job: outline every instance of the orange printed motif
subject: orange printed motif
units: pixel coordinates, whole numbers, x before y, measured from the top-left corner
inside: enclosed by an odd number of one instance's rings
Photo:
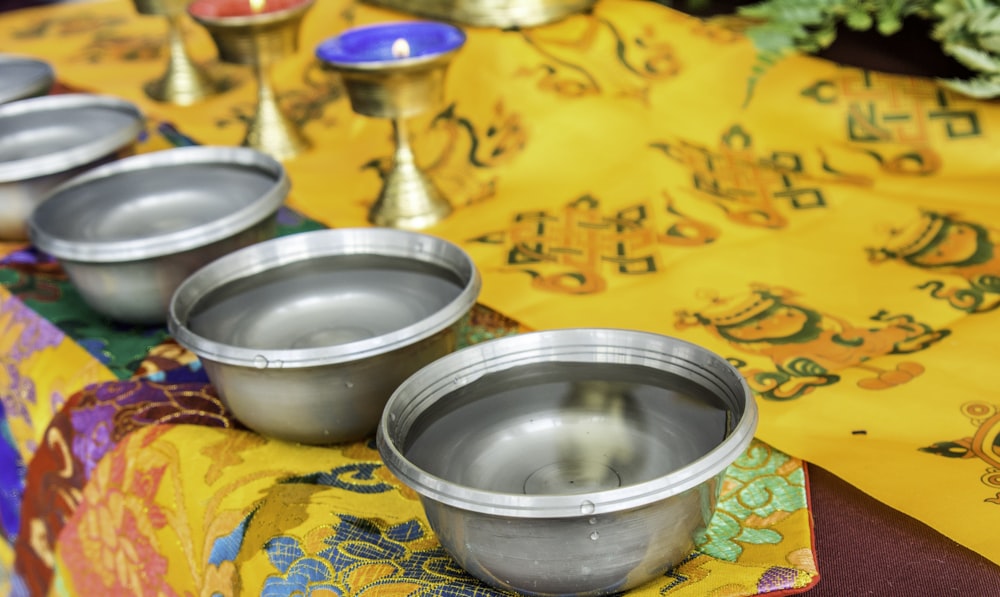
[[[899,76],[852,68],[843,68],[837,78],[820,80],[802,90],[801,94],[821,104],[843,104],[845,109],[845,126],[849,140],[863,143],[886,142],[904,143],[919,146],[933,143],[932,134],[942,134],[952,140],[982,136],[979,114],[974,101],[944,89],[931,79]]]
[[[777,229],[787,227],[788,221],[785,212],[790,208],[795,211],[827,207],[827,203],[823,189],[819,186],[820,178],[807,172],[805,156],[792,151],[773,151],[768,155],[759,153],[753,146],[752,136],[738,125],[734,125],[723,135],[717,148],[711,149],[682,140],[660,141],[650,145],[691,172],[692,189],[698,197],[703,198],[723,211],[728,219],[741,225]],[[829,180],[836,183],[869,184],[868,180],[857,176],[840,174],[830,167],[821,152],[821,168],[828,173],[833,173]]]
[[[954,308],[969,313],[980,313],[993,310],[1000,306],[1000,253],[997,249],[1000,244],[1000,230],[950,215],[925,211],[911,225],[891,231],[889,240],[881,247],[869,249],[869,259],[875,263],[893,260],[938,275],[959,277],[965,281],[965,286],[950,286],[942,280],[932,280],[920,285],[920,289],[928,290],[934,298],[945,300]]]
[[[535,78],[540,91],[566,98],[579,98],[599,95],[632,98],[648,105],[649,83],[676,77],[681,70],[681,65],[673,46],[662,32],[652,25],[647,25],[631,36],[625,37],[613,21],[593,15],[575,18],[550,27],[524,30],[521,34],[526,42],[540,57],[540,62],[535,66],[521,68],[515,76]],[[611,65],[602,69],[600,65]]]
[[[542,291],[565,294],[590,294],[602,292],[607,286],[606,274],[625,276],[650,275],[660,271],[659,249],[663,246],[694,246],[713,242],[719,234],[714,227],[685,216],[674,208],[672,202],[667,197],[664,213],[672,222],[664,228],[657,229],[652,208],[645,204],[638,204],[606,214],[601,209],[600,200],[587,195],[568,203],[561,212],[537,211],[515,213],[508,230],[489,233],[468,241],[503,246],[506,253],[504,270],[524,272],[530,276],[532,287]]]
[[[769,358],[777,368],[771,371],[750,369],[743,372],[753,390],[763,397],[778,400],[794,399],[809,393],[815,388],[836,383],[840,378],[837,372],[851,367],[873,372],[876,376],[858,381],[858,386],[867,389],[886,389],[905,383],[924,372],[923,366],[915,362],[901,362],[892,369],[877,368],[868,362],[872,359],[893,354],[906,354],[921,351],[949,334],[949,330],[935,330],[907,315],[890,315],[883,310],[870,318],[876,324],[870,327],[857,326],[841,318],[812,308],[798,301],[796,292],[786,289],[755,284],[748,293],[731,297],[713,297],[708,305],[696,311],[678,310],[675,325],[678,329],[701,326],[739,351]]]
[[[116,27],[128,23],[128,18],[120,16],[104,16],[89,12],[84,12],[65,16],[48,16],[29,23],[11,32],[11,37],[18,40],[34,40],[49,37],[63,38],[81,35],[89,35]]]
[[[979,401],[963,404],[961,409],[963,413],[977,429],[971,437],[964,437],[957,440],[937,442],[927,447],[919,448],[920,451],[945,457],[963,459],[978,458],[988,466],[981,478],[982,483],[993,489],[1000,489],[1000,406]],[[993,497],[984,499],[985,502],[1000,505],[1000,491]]]
[[[59,542],[64,561],[73,572],[80,594],[159,596],[176,594],[166,582],[167,557],[161,554],[155,531],[167,524],[168,514],[154,501],[166,467],[165,463],[148,462],[148,458],[157,458],[153,452],[138,452],[143,457],[129,460],[134,454],[119,450],[114,452],[97,467],[83,493],[83,499],[74,515],[78,522],[66,528]],[[157,432],[152,432],[144,438],[149,443],[168,429],[164,427]]]

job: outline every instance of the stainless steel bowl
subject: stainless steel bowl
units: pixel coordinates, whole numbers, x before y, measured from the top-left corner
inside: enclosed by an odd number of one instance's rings
[[[458,247],[439,238],[414,232],[377,228],[348,228],[303,233],[261,243],[226,256],[196,272],[177,289],[170,306],[169,329],[179,343],[199,356],[212,383],[237,419],[260,433],[290,441],[314,444],[327,444],[357,440],[374,433],[386,401],[401,381],[424,365],[456,349],[458,321],[473,307],[480,289],[480,277],[470,257]]]
[[[757,408],[746,382],[726,360],[689,342],[646,332],[608,329],[565,329],[510,336],[467,347],[434,362],[404,381],[387,403],[376,440],[385,465],[420,497],[429,521],[442,544],[466,570],[491,585],[531,595],[598,595],[630,589],[663,574],[691,552],[694,535],[707,524],[714,511],[725,469],[746,449],[756,428]]]
[[[115,320],[138,324],[164,323],[172,293],[189,274],[222,255],[274,236],[277,212],[287,196],[291,184],[281,163],[251,148],[193,146],[140,154],[92,169],[58,187],[29,217],[30,236],[37,248],[57,258],[85,301],[95,310]]]
[[[0,54],[0,104],[44,95],[50,92],[55,80],[55,74],[51,65],[44,61],[27,57],[8,54]]]
[[[54,187],[90,168],[134,152],[135,143],[144,126],[144,117],[136,106],[124,100],[105,96],[86,94],[65,94],[31,98],[0,105],[0,240],[25,240],[27,236],[25,221],[32,211]]]
[[[590,10],[597,0],[365,0],[370,4],[434,19],[444,20],[478,27],[511,28],[521,28],[537,26],[558,21],[573,15]]]

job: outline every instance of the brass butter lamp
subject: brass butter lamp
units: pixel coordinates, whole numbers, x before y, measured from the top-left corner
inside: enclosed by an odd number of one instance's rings
[[[147,96],[155,101],[185,106],[193,104],[205,98],[228,89],[228,85],[220,80],[216,80],[200,65],[193,61],[189,55],[185,45],[182,19],[189,0],[133,0],[136,11],[142,15],[160,16],[165,19],[168,27],[167,40],[169,56],[165,72],[159,78],[144,83],[143,90]]]
[[[296,124],[292,122],[279,106],[270,75],[271,65],[297,51],[299,33],[304,16],[313,5],[314,0],[195,0],[188,5],[188,14],[209,32],[218,50],[220,59],[227,63],[251,66],[257,83],[257,102],[255,111],[248,124],[242,145],[260,150],[279,160],[292,158],[310,148],[310,144]]]
[[[426,21],[386,23],[357,27],[321,42],[316,49],[316,55],[325,66],[341,74],[353,111],[367,117],[390,119],[393,128],[395,147],[392,166],[386,175],[380,192],[368,215],[369,221],[375,225],[407,229],[423,229],[441,221],[451,213],[452,206],[430,179],[417,165],[406,125],[406,120],[443,104],[445,75],[452,58],[465,43],[466,37],[461,29],[449,24]]]

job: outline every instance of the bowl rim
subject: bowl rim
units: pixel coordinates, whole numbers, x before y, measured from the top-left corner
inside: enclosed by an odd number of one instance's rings
[[[389,398],[377,429],[376,442],[383,462],[392,473],[421,497],[464,510],[489,515],[517,518],[574,518],[628,510],[645,506],[692,489],[721,474],[746,450],[754,436],[758,420],[758,406],[745,378],[724,358],[698,345],[678,338],[657,333],[625,328],[566,328],[530,332],[488,340],[453,352],[427,365],[406,379]],[[488,373],[510,369],[522,365],[559,361],[655,366],[686,370],[701,377],[696,383],[730,388],[729,405],[734,408],[742,405],[743,410],[726,438],[696,460],[661,477],[626,486],[583,493],[552,495],[528,495],[478,489],[459,484],[426,472],[407,459],[398,445],[418,415],[438,398],[453,390],[456,383],[467,384]],[[691,368],[694,358],[705,360],[712,369],[713,376],[705,376],[705,367]]]
[[[155,258],[203,247],[236,234],[253,226],[277,211],[285,201],[291,185],[286,171],[280,162],[268,155],[249,147],[207,146],[185,146],[129,156],[89,170],[59,185],[33,210],[28,219],[28,231],[34,245],[42,251],[62,260],[92,263],[119,263]],[[180,166],[188,164],[219,164],[256,169],[272,177],[273,183],[266,192],[241,208],[218,218],[179,230],[129,239],[111,241],[65,239],[46,229],[43,218],[67,202],[77,203],[87,199],[72,195],[71,191],[96,181],[161,166]]]
[[[24,85],[18,87],[0,88],[0,104],[7,103],[37,96],[51,90],[55,80],[55,71],[51,64],[43,60],[27,56],[5,53],[0,53],[0,69],[12,65],[24,66],[29,69],[30,75]]]
[[[282,368],[301,368],[330,365],[356,361],[386,353],[418,342],[451,326],[468,313],[478,299],[481,286],[481,276],[471,257],[457,245],[440,237],[409,230],[373,227],[355,227],[308,231],[264,241],[230,253],[204,266],[189,276],[174,292],[168,310],[168,330],[177,342],[203,359],[225,364],[259,369],[269,367],[271,363],[280,363]],[[188,317],[201,299],[228,283],[312,258],[344,255],[373,254],[390,257],[413,258],[416,251],[423,261],[453,271],[463,282],[462,290],[448,304],[422,320],[379,336],[331,346],[296,349],[249,349],[215,341],[195,333],[186,324]]]
[[[0,119],[21,117],[30,113],[73,109],[81,107],[97,107],[119,112],[133,117],[131,125],[121,127],[111,133],[78,145],[40,156],[0,162],[0,182],[11,182],[22,181],[62,172],[87,164],[116,151],[134,142],[145,128],[146,120],[138,106],[121,98],[97,94],[79,93],[56,94],[24,99],[0,105]]]

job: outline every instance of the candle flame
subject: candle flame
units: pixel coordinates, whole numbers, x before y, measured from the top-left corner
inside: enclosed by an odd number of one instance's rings
[[[394,58],[408,58],[411,53],[411,49],[407,40],[403,38],[398,38],[393,43],[391,47],[391,53]]]
[[[260,12],[265,8],[266,0],[248,0],[252,13],[256,14]]]

